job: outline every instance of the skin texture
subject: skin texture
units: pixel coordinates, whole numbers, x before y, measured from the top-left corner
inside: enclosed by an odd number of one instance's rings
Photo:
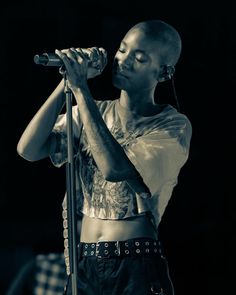
[[[93,59],[98,61],[97,67],[90,67],[87,55],[79,48],[72,48],[64,50],[56,50],[56,54],[63,60],[68,81],[68,85],[74,96],[77,104],[94,160],[106,180],[115,182],[125,180],[136,193],[149,191],[139,174],[126,155],[123,149],[109,131],[99,112],[89,89],[87,80],[100,74],[106,65],[106,53],[104,49],[94,47],[89,49]],[[113,85],[121,90],[119,104],[124,110],[121,115],[124,126],[130,119],[130,113],[145,116],[151,116],[160,112],[161,107],[154,102],[154,92],[158,82],[166,80],[166,74],[163,53],[163,43],[150,37],[142,25],[137,25],[126,34],[114,58],[112,77]],[[50,155],[55,150],[55,139],[50,134],[56,120],[64,104],[63,80],[57,87],[33,118],[22,135],[17,147],[18,153],[27,160],[34,161],[41,159]],[[142,216],[130,219],[114,221],[108,220],[94,219],[84,216],[81,229],[81,241],[94,242],[101,240],[121,240],[138,237],[156,237],[156,234],[146,217]],[[147,203],[143,199],[143,205],[149,211]]]

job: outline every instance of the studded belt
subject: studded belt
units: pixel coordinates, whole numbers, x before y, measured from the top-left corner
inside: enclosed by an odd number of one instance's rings
[[[131,239],[124,241],[100,241],[96,243],[86,243],[82,242],[78,245],[80,252],[83,257],[88,257],[95,256],[99,258],[107,257],[130,256],[156,255],[162,256],[161,246],[159,241],[154,239],[148,238],[139,238],[137,239]]]

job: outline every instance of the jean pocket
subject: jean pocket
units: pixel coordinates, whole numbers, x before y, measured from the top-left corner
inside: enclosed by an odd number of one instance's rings
[[[173,286],[169,276],[168,267],[167,263],[161,258],[154,256],[156,257],[145,257],[144,260],[146,273],[148,280],[148,287],[149,291],[148,294],[165,295],[173,295],[174,293]]]
[[[161,286],[160,285],[159,283],[157,286],[156,281],[155,283],[151,283],[150,290],[151,293],[150,294],[162,295],[166,295],[163,290]]]

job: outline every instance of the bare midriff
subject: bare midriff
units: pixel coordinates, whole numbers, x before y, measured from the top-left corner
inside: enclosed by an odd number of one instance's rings
[[[80,237],[80,242],[95,243],[99,241],[124,241],[130,239],[143,237],[147,237],[157,239],[156,233],[148,217],[145,215],[136,216],[131,218],[119,220],[107,220],[101,219],[91,218],[85,215],[84,216],[82,222]]]

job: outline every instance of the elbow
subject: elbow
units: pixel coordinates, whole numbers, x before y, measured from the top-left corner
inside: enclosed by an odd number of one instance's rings
[[[123,181],[131,177],[132,177],[128,171],[120,169],[119,171],[115,169],[109,169],[105,171],[104,170],[103,175],[106,181],[113,182],[118,182]]]
[[[117,175],[111,174],[105,174],[104,177],[106,181],[113,182],[118,182],[122,180],[118,178]]]
[[[28,161],[33,162],[37,160],[32,154],[33,153],[29,153],[29,151],[27,151],[27,149],[21,142],[20,140],[18,144],[17,143],[17,148],[16,150],[18,155],[22,157],[23,158]]]
[[[129,163],[120,160],[114,161],[110,158],[109,159],[105,159],[105,161],[101,161],[101,157],[98,162],[97,160],[97,166],[100,171],[102,174],[105,180],[112,182],[117,182],[124,181],[124,180],[132,178],[137,177],[137,172],[134,166]]]
[[[115,182],[121,181],[119,173],[116,173],[118,172],[113,170],[113,169],[104,169],[102,172],[103,176],[106,181]]]
[[[17,145],[17,149],[16,150],[18,155],[24,158],[25,156],[25,150],[20,140]]]

